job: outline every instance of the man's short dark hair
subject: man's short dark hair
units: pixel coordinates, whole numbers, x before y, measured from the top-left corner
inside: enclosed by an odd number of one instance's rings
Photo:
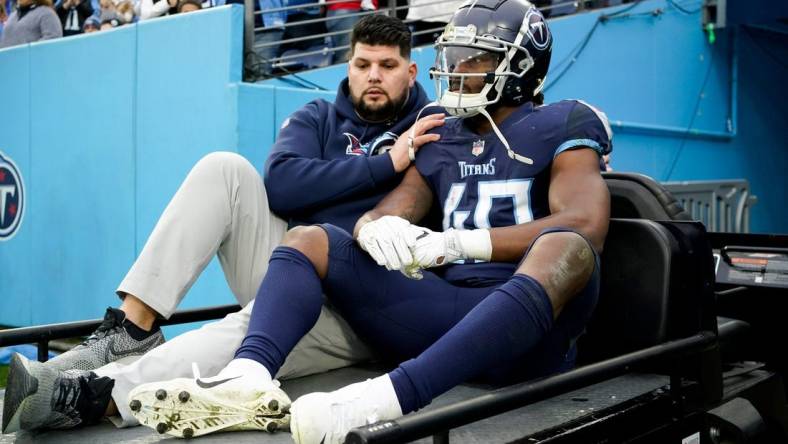
[[[406,59],[410,59],[411,43],[411,33],[409,29],[402,21],[397,18],[382,14],[367,15],[357,22],[353,29],[351,37],[351,55],[357,43],[361,43],[369,45],[395,46],[399,47],[401,56]]]

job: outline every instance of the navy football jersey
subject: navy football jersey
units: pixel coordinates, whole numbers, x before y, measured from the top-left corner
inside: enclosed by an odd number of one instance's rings
[[[550,215],[548,193],[552,160],[563,151],[586,147],[595,150],[600,156],[612,150],[612,135],[606,116],[586,103],[574,100],[569,100],[536,107],[531,103],[523,104],[498,126],[514,152],[534,160],[531,165],[509,158],[505,147],[493,131],[481,136],[467,128],[459,118],[447,118],[444,125],[434,131],[441,135],[441,140],[426,145],[417,153],[416,166],[431,188],[441,208],[443,228],[469,229],[501,227],[524,223]],[[449,265],[444,272],[445,279],[462,285],[483,285],[510,277],[516,267],[511,263],[468,263],[457,265]]]

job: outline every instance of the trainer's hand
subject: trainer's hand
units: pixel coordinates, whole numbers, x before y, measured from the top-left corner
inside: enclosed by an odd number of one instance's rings
[[[440,139],[439,134],[424,134],[428,131],[436,127],[443,125],[445,114],[440,113],[425,116],[416,121],[412,127],[399,136],[393,147],[389,152],[396,172],[400,172],[405,170],[410,165],[412,160],[409,154],[409,142],[411,139],[411,133],[413,130],[412,147],[414,153],[423,145],[427,143],[436,141]]]
[[[365,224],[359,229],[357,240],[362,249],[368,252],[378,265],[384,266],[389,270],[401,270],[414,262],[410,249],[415,245],[417,236],[422,232],[418,227],[404,219],[396,216],[384,216],[380,218]]]
[[[472,230],[461,230],[449,229],[443,232],[432,232],[424,236],[419,237],[413,250],[413,254],[416,264],[423,268],[428,268],[442,266],[459,260],[470,259],[490,260],[492,249],[489,231],[484,229]]]

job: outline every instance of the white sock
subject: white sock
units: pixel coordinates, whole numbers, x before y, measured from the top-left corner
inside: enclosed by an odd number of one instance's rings
[[[388,374],[384,374],[371,380],[368,387],[368,391],[364,394],[366,399],[368,399],[378,407],[379,420],[388,420],[397,418],[402,416],[402,410],[391,380]]]
[[[272,378],[270,373],[264,365],[256,361],[245,358],[232,359],[233,360],[213,378],[219,379],[235,377],[242,375],[245,379],[253,381],[257,384],[267,386],[272,384]]]

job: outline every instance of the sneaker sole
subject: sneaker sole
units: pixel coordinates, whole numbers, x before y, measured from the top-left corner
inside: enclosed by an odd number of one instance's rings
[[[147,384],[134,389],[129,395],[131,413],[140,423],[155,430],[160,433],[182,438],[191,438],[222,431],[256,430],[272,433],[278,430],[289,430],[290,416],[289,411],[289,399],[275,392],[262,392],[253,400],[243,403],[237,403],[221,399],[214,393],[195,387],[193,383],[175,380],[161,383]]]
[[[30,396],[36,393],[38,389],[38,379],[32,376],[30,373],[27,360],[17,354],[13,354],[9,366],[9,370],[3,408],[3,416],[2,433],[12,433],[20,430],[20,422],[21,415]]]

